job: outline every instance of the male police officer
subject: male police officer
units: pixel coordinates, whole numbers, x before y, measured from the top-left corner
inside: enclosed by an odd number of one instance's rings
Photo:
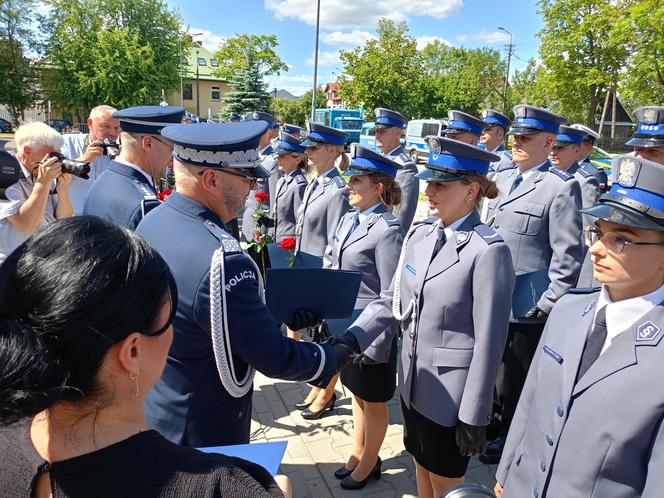
[[[166,175],[166,170],[172,159],[172,144],[159,136],[160,130],[168,125],[181,122],[185,110],[179,107],[169,106],[140,106],[117,111],[112,116],[120,121],[122,148],[120,155],[113,160],[106,171],[98,178],[90,189],[83,208],[84,214],[96,215],[134,230],[146,213],[159,204],[153,181]]]
[[[664,389],[660,380],[664,375],[664,171],[661,165],[638,157],[622,156],[613,160],[615,176],[610,192],[602,195],[597,206],[583,211],[596,219],[595,225],[584,230],[593,257],[595,278],[602,284],[601,290],[565,296],[553,308],[528,375],[496,475],[498,483],[495,489],[499,497],[614,497],[629,498],[662,496],[664,485]]]
[[[177,314],[174,323],[174,338],[162,378],[148,395],[146,402],[146,420],[173,442],[197,447],[249,442],[252,384],[255,368],[268,376],[310,382],[324,387],[349,356],[336,346],[297,342],[282,336],[262,299],[263,289],[260,273],[251,259],[241,251],[238,241],[226,232],[225,223],[237,215],[258,177],[267,178],[270,173],[260,165],[261,160],[257,147],[268,125],[261,120],[253,122],[170,126],[162,131],[163,136],[174,143],[174,168],[178,190],[141,222],[137,232],[153,244],[170,266],[179,290]],[[289,325],[298,328],[313,323],[299,319]]]
[[[608,179],[606,171],[602,168],[596,166],[591,162],[589,158],[594,146],[595,140],[600,137],[596,132],[586,126],[579,124],[574,124],[570,126],[585,133],[584,136],[579,147],[577,158],[576,160],[585,171],[592,174],[596,177],[599,188],[601,193],[605,193],[608,189]]]
[[[482,119],[488,126],[482,130],[480,137],[479,142],[488,151],[500,156],[500,160],[491,163],[487,177],[492,179],[496,172],[505,169],[517,167],[512,160],[512,155],[505,147],[504,140],[511,123],[510,119],[502,113],[492,109],[485,109],[482,113]]]
[[[574,175],[581,187],[582,199],[582,208],[589,208],[595,205],[600,194],[600,188],[594,173],[578,163],[577,158],[579,154],[579,149],[586,132],[567,126],[561,125],[552,150],[551,157],[551,161],[554,167],[571,175]],[[582,215],[583,226],[590,225],[595,221],[588,215]]]
[[[549,286],[532,309],[522,317],[512,317],[507,345],[504,357],[506,390],[502,413],[502,433],[506,434],[546,317],[557,300],[576,284],[583,256],[580,213],[581,193],[578,181],[571,175],[551,167],[548,157],[564,118],[546,110],[527,105],[519,105],[514,108],[515,122],[509,134],[514,136],[512,151],[517,168],[504,170],[494,177],[501,194],[490,203],[488,211],[489,224],[501,235],[510,248],[518,283],[518,276],[548,268]],[[491,444],[480,458],[486,463],[497,463],[504,443],[503,437]]]
[[[269,125],[259,142],[260,153],[262,166],[270,172],[269,178],[258,178],[256,191],[268,194],[268,200],[269,206],[268,211],[272,210],[274,203],[273,195],[276,190],[276,184],[278,180],[282,175],[273,154],[273,150],[271,142],[278,134],[279,125],[271,114],[264,112],[251,112],[245,116],[244,121],[264,121]],[[246,242],[252,242],[256,224],[256,220],[252,217],[258,207],[258,203],[254,195],[250,195],[247,200],[242,218],[242,233]],[[265,227],[266,233],[270,232]]]
[[[283,131],[288,134],[296,138],[301,139],[301,135],[304,131],[305,130],[301,127],[294,125],[286,123],[285,123],[282,128]]]
[[[483,130],[489,126],[489,124],[469,114],[456,110],[450,110],[448,113],[448,127],[441,133],[449,138],[475,146],[477,145]]]
[[[396,180],[402,191],[402,203],[394,209],[393,213],[398,219],[405,232],[409,230],[416,212],[419,198],[419,184],[415,176],[418,172],[416,165],[404,151],[400,142],[402,131],[408,120],[398,112],[383,108],[378,108],[374,110],[375,116],[375,131],[376,145],[380,148],[384,155],[402,166],[397,172]]]

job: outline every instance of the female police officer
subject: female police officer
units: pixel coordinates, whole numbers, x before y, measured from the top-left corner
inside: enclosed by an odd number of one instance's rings
[[[389,287],[396,269],[403,240],[403,231],[398,220],[390,211],[401,202],[401,190],[395,179],[401,165],[387,157],[360,146],[355,146],[350,168],[345,174],[351,177],[347,187],[352,208],[342,219],[327,252],[331,268],[358,271],[362,272],[362,280],[355,307],[355,317],[371,302]],[[341,374],[342,381],[354,395],[352,404],[354,424],[354,445],[349,461],[334,474],[342,480],[341,487],[347,489],[363,488],[370,476],[379,477],[381,464],[378,454],[388,426],[388,415],[387,402],[392,398],[396,385],[396,336],[393,332],[377,340],[372,347],[381,352],[380,362],[370,365],[359,362],[344,369]],[[338,329],[344,331],[353,320],[329,321],[332,332],[334,322],[344,322]]]
[[[595,227],[585,227],[584,232],[593,264],[594,278],[603,285],[599,292],[577,290],[576,295],[567,295],[556,304],[549,317],[529,372],[509,433],[497,473],[497,496],[572,497],[616,497],[627,498],[662,496],[664,455],[664,347],[662,340],[664,325],[664,170],[661,165],[638,157],[622,156],[614,160],[613,169],[616,178],[609,192],[600,196],[598,205],[582,211],[596,218]]]
[[[463,479],[470,455],[479,453],[485,444],[485,428],[490,418],[494,381],[505,343],[515,276],[509,250],[501,237],[480,221],[477,208],[483,197],[496,197],[495,183],[486,179],[490,161],[497,161],[497,156],[474,146],[441,137],[428,137],[431,150],[427,168],[417,176],[427,182],[426,192],[432,217],[413,226],[406,236],[396,273],[390,289],[369,305],[347,333],[330,341],[339,341],[351,346],[354,339],[365,355],[378,359],[368,346],[397,320],[401,321],[403,336],[399,378],[399,387],[404,420],[404,445],[415,459],[419,497],[439,497],[447,489]]]

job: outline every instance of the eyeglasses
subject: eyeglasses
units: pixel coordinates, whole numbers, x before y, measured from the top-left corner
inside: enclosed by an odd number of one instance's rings
[[[623,253],[625,246],[634,245],[664,245],[664,242],[634,242],[628,241],[621,235],[614,232],[610,232],[604,233],[593,227],[586,226],[583,231],[584,235],[584,241],[587,246],[591,246],[601,240],[609,253],[618,255]]]
[[[202,176],[205,172],[209,170],[217,172],[217,171],[223,173],[233,176],[239,177],[244,179],[249,185],[251,191],[256,185],[258,180],[257,178],[250,177],[242,173],[231,171],[227,169],[208,168],[198,172],[197,173],[198,176]]]

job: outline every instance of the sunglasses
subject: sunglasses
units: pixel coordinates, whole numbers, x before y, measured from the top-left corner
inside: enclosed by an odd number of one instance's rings
[[[197,173],[198,176],[202,176],[205,172],[209,170],[223,173],[228,175],[233,176],[239,177],[245,180],[248,184],[251,190],[256,186],[258,179],[241,173],[224,169],[209,168],[198,172]]]
[[[626,246],[633,245],[664,245],[664,242],[634,242],[628,241],[620,234],[613,232],[604,233],[596,228],[587,226],[583,230],[585,244],[589,247],[601,240],[608,252],[617,255],[622,254]]]

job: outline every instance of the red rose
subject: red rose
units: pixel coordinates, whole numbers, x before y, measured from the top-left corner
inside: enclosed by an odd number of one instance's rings
[[[269,194],[265,192],[260,192],[260,191],[255,193],[255,197],[256,201],[260,203],[264,203],[268,200]]]
[[[292,250],[296,248],[296,238],[294,237],[285,237],[279,242],[278,247],[287,250]]]
[[[157,192],[157,197],[161,202],[165,201],[167,197],[171,195],[172,191],[170,188],[158,193]]]

